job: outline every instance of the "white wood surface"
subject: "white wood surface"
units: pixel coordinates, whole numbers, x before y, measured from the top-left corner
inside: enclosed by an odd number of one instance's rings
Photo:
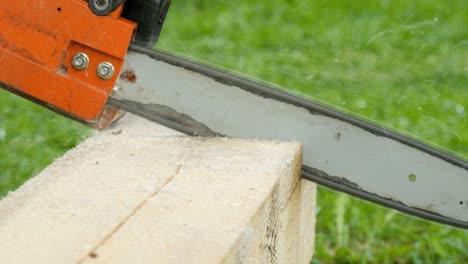
[[[96,134],[66,154],[20,188],[0,201],[0,255],[3,263],[308,263],[313,254],[314,240],[316,185],[300,180],[302,148],[299,143],[232,139],[209,139],[188,137],[145,120],[129,115],[108,131]]]

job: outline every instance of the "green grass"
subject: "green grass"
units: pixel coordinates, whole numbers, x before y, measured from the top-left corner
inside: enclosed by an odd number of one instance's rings
[[[412,135],[465,158],[468,154],[467,112],[468,108],[468,5],[466,0],[438,1],[359,0],[351,1],[328,0],[210,1],[204,0],[182,1],[174,1],[159,44],[160,48],[248,74],[287,88],[292,92],[347,111]],[[319,201],[315,263],[468,263],[468,232],[414,218],[321,188],[319,192]],[[1,91],[0,101],[0,195],[14,189],[88,134],[89,129]]]
[[[6,195],[8,191],[16,189],[18,187],[33,175],[35,175],[56,158],[61,156],[67,150],[73,147],[81,140],[89,134],[89,130],[79,123],[74,122],[23,99],[0,89],[0,197]]]

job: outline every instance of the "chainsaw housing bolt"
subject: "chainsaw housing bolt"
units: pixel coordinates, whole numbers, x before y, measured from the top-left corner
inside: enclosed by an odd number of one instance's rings
[[[110,0],[91,0],[90,3],[90,5],[97,10],[102,11],[103,11],[110,8],[111,6]]]
[[[76,54],[75,54],[72,59],[72,65],[75,69],[79,70],[83,70],[87,68],[89,64],[89,58],[87,55],[87,54],[81,52]]]
[[[103,62],[99,64],[97,68],[97,72],[98,76],[102,79],[107,80],[111,79],[114,75],[115,73],[115,69],[113,65],[111,63],[107,62]]]

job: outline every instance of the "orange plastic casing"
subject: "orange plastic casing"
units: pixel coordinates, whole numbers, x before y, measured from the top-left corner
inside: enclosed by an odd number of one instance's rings
[[[72,117],[92,123],[97,122],[102,113],[109,115],[109,109],[103,111],[106,102],[113,88],[121,68],[136,25],[135,23],[120,17],[122,7],[107,16],[96,16],[88,8],[87,1],[79,0],[36,0],[32,1],[4,1],[0,6],[0,84],[10,90]],[[97,73],[97,65],[102,62],[110,62],[115,68],[115,75],[109,80],[100,79]],[[71,65],[73,56],[80,51],[89,56],[89,66],[83,70],[77,70]]]

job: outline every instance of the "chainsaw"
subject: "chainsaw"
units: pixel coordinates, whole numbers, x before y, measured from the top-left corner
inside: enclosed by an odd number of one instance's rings
[[[157,41],[170,5],[170,0],[42,0],[38,1],[4,1],[0,6],[0,86],[5,89],[68,117],[98,129],[105,129],[121,116],[124,110],[190,135],[208,137],[235,137],[301,141],[304,147],[302,177],[327,187],[426,219],[468,229],[468,161],[430,146],[418,140],[325,106],[248,79],[152,49]]]

